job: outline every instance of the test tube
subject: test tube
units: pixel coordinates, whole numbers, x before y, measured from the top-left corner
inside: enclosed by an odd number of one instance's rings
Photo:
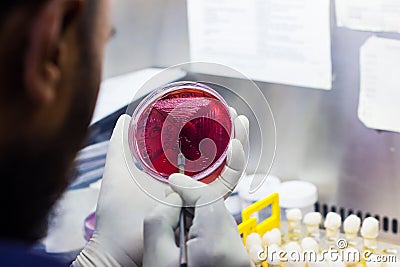
[[[303,259],[290,256],[288,255],[296,255],[301,256],[302,250],[302,249],[298,243],[296,242],[288,242],[284,247],[284,249],[288,258],[286,262],[286,266],[284,267],[304,267],[306,266],[306,262]]]
[[[302,240],[301,245],[303,251],[312,251],[318,253],[319,251],[319,245],[315,239],[311,237],[307,237]]]
[[[264,234],[263,239],[263,244],[266,246],[268,246],[272,244],[277,244],[275,245],[281,246],[282,242],[282,235],[280,229],[276,228],[274,228],[274,229]]]
[[[357,216],[355,215],[351,215],[347,217],[344,222],[344,227],[345,236],[349,246],[352,247],[356,247],[357,245],[357,235],[360,228],[361,223],[361,219]]]
[[[307,237],[302,240],[301,245],[303,255],[308,267],[318,267],[323,265],[322,262],[323,262],[321,253],[320,255],[319,253],[319,249],[320,251],[319,245],[315,239],[311,237]]]
[[[262,251],[264,251],[263,247],[259,245],[255,245],[253,246],[247,247],[247,250],[251,261],[253,262],[256,267],[261,267],[261,265],[263,261],[260,257],[260,255],[264,255]]]
[[[257,233],[252,233],[246,237],[246,248],[248,253],[251,260],[256,266],[260,266],[261,262],[262,264],[262,260],[260,257],[260,252],[263,251],[264,251],[262,244],[261,236]]]
[[[297,209],[290,209],[286,210],[286,216],[288,220],[288,237],[289,241],[299,241],[301,238],[302,233],[301,230],[301,224],[302,214],[301,210],[296,208]]]
[[[377,238],[379,234],[379,222],[376,218],[372,217],[367,217],[369,218],[364,219],[361,229],[361,235],[363,239],[363,243],[364,247],[363,246],[364,251],[367,250],[373,253],[376,251],[377,247]]]
[[[271,244],[271,245],[267,247],[267,262],[269,267],[279,267],[281,264],[281,258],[280,260],[281,252],[280,254],[281,250],[280,247],[276,244]]]
[[[326,217],[325,221],[324,222],[324,226],[326,230],[326,241],[328,245],[331,245],[336,243],[336,241],[339,237],[340,232],[339,232],[341,224],[341,216],[338,214],[334,212],[329,212]]]
[[[305,215],[303,221],[306,227],[306,236],[314,238],[317,242],[319,242],[320,236],[320,231],[319,227],[321,223],[322,219],[322,217],[321,213],[317,212],[310,212]]]
[[[249,234],[246,238],[246,246],[250,247],[255,245],[259,245],[262,246],[262,241],[261,236],[257,233],[253,233]]]

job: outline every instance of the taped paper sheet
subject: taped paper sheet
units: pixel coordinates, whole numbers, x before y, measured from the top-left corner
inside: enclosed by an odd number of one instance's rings
[[[336,0],[336,11],[337,25],[340,27],[345,27],[356,30],[383,32],[400,32],[400,0]]]
[[[358,114],[359,118],[367,127],[375,129],[400,132],[400,41],[396,40],[374,37],[370,37],[362,47],[360,51],[360,94]]]
[[[331,89],[332,77],[330,28],[330,0],[187,0],[191,57],[191,61],[202,61],[218,63],[234,68],[255,80],[321,89]],[[212,72],[205,69],[205,73]]]

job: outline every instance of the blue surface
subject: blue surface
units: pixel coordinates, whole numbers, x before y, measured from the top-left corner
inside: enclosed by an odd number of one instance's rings
[[[32,250],[29,246],[13,242],[0,241],[0,266],[9,267],[28,267],[62,267],[69,266],[70,262],[63,262],[47,255],[36,250]]]

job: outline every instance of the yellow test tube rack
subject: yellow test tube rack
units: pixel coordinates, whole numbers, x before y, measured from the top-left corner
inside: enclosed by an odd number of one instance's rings
[[[279,197],[278,193],[274,193],[261,200],[254,203],[242,211],[242,223],[238,226],[238,230],[243,240],[244,244],[246,244],[246,239],[249,234],[254,233],[258,233],[261,237],[267,232],[275,228],[280,228],[280,214]],[[269,206],[271,206],[271,216],[260,222],[258,222],[256,218],[251,217],[256,213]],[[268,266],[266,262],[263,262],[262,265],[264,267]]]

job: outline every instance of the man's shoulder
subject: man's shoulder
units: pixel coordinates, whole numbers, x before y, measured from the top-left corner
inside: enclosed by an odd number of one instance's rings
[[[29,247],[11,242],[4,242],[0,241],[0,267],[40,267],[65,267],[66,265],[61,263],[58,261],[46,255],[39,253],[33,252]]]

